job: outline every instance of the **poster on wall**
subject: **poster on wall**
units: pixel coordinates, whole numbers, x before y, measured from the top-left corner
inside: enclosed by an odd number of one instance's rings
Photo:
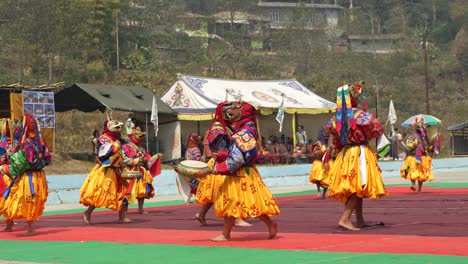
[[[159,125],[158,140],[159,148],[159,152],[164,154],[164,158],[163,161],[168,161],[175,160],[181,158],[181,130],[180,121],[168,123]]]
[[[45,92],[27,91],[23,91],[23,112],[31,114],[35,116],[39,123],[42,128],[55,128],[55,117],[54,96],[54,92]]]

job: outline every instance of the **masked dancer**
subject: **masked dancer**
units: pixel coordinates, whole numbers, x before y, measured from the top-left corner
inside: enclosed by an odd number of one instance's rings
[[[224,123],[223,118],[222,105],[220,104],[217,108],[214,120],[211,125],[206,134],[206,140],[209,147],[212,158],[208,162],[209,169],[212,169],[215,163],[220,163],[226,160],[230,146],[231,141],[232,132]],[[219,188],[222,184],[226,176],[219,174],[210,174],[202,178],[198,178],[199,182],[195,197],[196,202],[202,205],[199,211],[195,216],[202,226],[206,226],[206,215],[208,211],[213,205],[214,197]],[[235,226],[252,226],[241,218],[239,216],[235,221]]]
[[[36,234],[33,224],[43,213],[44,208],[48,195],[48,187],[46,177],[43,168],[51,162],[51,156],[48,147],[40,132],[40,128],[36,119],[28,113],[23,116],[22,128],[20,132],[18,141],[8,157],[9,163],[1,165],[2,174],[7,175],[11,178],[11,182],[3,193],[4,202],[2,211],[6,224],[4,231],[9,232],[13,231],[13,220],[18,219],[25,219],[27,223],[27,231],[23,234],[28,236]]]
[[[216,195],[214,203],[214,209],[217,216],[224,218],[224,227],[222,233],[213,239],[213,241],[223,241],[231,239],[231,232],[236,218],[240,218],[244,219],[257,217],[267,225],[270,239],[275,237],[277,233],[277,224],[271,220],[270,216],[278,215],[280,211],[271,193],[264,183],[255,165],[258,158],[259,149],[256,119],[257,111],[253,106],[245,102],[239,101],[234,102],[226,102],[217,107],[222,108],[223,120],[223,125],[230,126],[234,133],[231,138],[231,144],[225,160],[214,165],[211,173],[226,175],[222,185]]]
[[[427,132],[425,119],[422,115],[418,115],[415,119],[412,125],[415,130],[415,132],[407,138],[406,143],[408,154],[400,172],[401,178],[408,179],[411,181],[411,190],[421,192],[424,182],[434,180],[435,178],[432,172],[432,157],[429,155],[434,152],[434,148],[438,152],[438,146],[433,147],[429,140],[429,136]],[[418,186],[416,190],[416,182],[418,182]]]
[[[345,205],[343,213],[338,223],[338,225],[349,230],[356,231],[363,227],[369,227],[375,225],[383,225],[382,221],[373,224],[366,222],[363,216],[363,198],[378,199],[387,194],[381,175],[381,171],[377,162],[376,155],[369,145],[369,141],[382,135],[383,129],[380,124],[371,114],[367,112],[367,105],[363,89],[362,84],[346,85],[338,88],[337,93],[337,104],[336,115],[327,125],[327,129],[332,133],[334,146],[338,152],[335,162],[333,166],[331,182],[329,188],[329,197],[333,199],[342,201]],[[362,96],[363,103],[363,110],[358,109],[358,99]],[[356,215],[356,226],[351,222],[350,217],[354,211]]]
[[[91,215],[95,208],[107,208],[115,211],[119,211],[119,222],[124,224],[126,217],[126,211],[122,209],[124,192],[121,174],[123,163],[123,159],[121,147],[122,145],[121,132],[123,127],[123,123],[109,118],[104,122],[103,131],[101,135],[98,139],[97,146],[98,159],[97,163],[90,172],[82,185],[80,192],[80,203],[88,207],[83,216],[83,220],[85,224],[91,224]]]
[[[123,171],[139,172],[141,176],[134,179],[124,180],[124,187],[126,190],[126,201],[124,201],[124,206],[126,210],[129,204],[133,203],[136,199],[138,202],[138,213],[143,215],[144,211],[143,207],[145,199],[151,199],[155,194],[153,183],[153,178],[160,174],[161,170],[161,161],[160,163],[161,154],[157,154],[152,157],[143,147],[142,144],[145,138],[145,132],[141,131],[141,127],[135,127],[128,136],[129,142],[122,147],[123,153],[123,160],[124,166]],[[127,222],[130,219],[126,219]]]

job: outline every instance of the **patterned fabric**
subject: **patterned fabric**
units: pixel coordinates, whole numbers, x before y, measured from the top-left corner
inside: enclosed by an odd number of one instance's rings
[[[329,197],[346,203],[348,197],[355,194],[359,197],[366,198],[377,199],[383,196],[387,195],[375,154],[368,145],[369,141],[380,136],[383,132],[382,126],[375,120],[371,114],[353,107],[357,107],[357,101],[349,94],[349,87],[346,85],[339,88],[337,94],[337,114],[326,124],[326,129],[333,137],[333,147],[338,153],[331,172],[330,188]]]
[[[434,180],[435,178],[432,172],[432,158],[428,156],[423,156],[421,162],[418,161],[414,155],[408,155],[400,171],[400,174],[402,178],[410,180],[414,180],[423,182],[430,181]]]
[[[219,174],[209,174],[204,177],[199,179],[199,184],[196,193],[195,197],[195,201],[200,204],[205,205],[203,204],[213,203],[216,194],[219,190],[225,180],[226,176]],[[208,167],[212,168],[215,162],[213,157],[208,163]]]
[[[337,106],[336,113],[336,121],[337,131],[342,145],[346,144],[348,133],[348,129],[353,129],[355,128],[355,122],[353,112],[349,90],[349,85],[345,85],[338,88],[337,93],[337,98],[336,102]],[[348,125],[352,126],[349,128]]]
[[[0,165],[8,163],[7,162],[7,155],[11,152],[12,148],[12,144],[10,130],[10,119],[5,118],[1,118],[3,119],[0,119]]]
[[[0,215],[3,215],[5,199],[3,195],[4,191],[6,190],[7,186],[9,186],[12,180],[7,174],[3,174],[0,169]]]
[[[48,187],[45,173],[41,170],[37,171],[29,171],[18,176],[10,183],[11,185],[7,198],[2,202],[0,199],[0,212],[3,211],[4,219],[24,219],[27,221],[36,221],[43,213],[44,208],[48,195]],[[3,202],[3,208],[1,207]]]
[[[120,175],[121,173],[120,169],[123,163],[121,144],[116,135],[110,137],[107,133],[100,136],[97,143],[98,155],[98,159],[97,163],[90,172],[82,185],[80,189],[80,203],[86,206],[94,206],[100,208],[107,208],[115,211],[119,211],[122,205],[122,201],[124,191]]]
[[[250,104],[244,103],[242,107],[242,114],[240,120],[236,122],[234,127],[236,130],[232,138],[232,143],[226,158],[215,165],[216,170],[219,174],[226,175],[236,175],[234,176],[226,176],[215,195],[214,202],[214,209],[217,216],[220,217],[230,216],[228,217],[242,218],[257,217],[263,215],[278,215],[280,210],[271,193],[264,183],[254,164],[258,158],[258,147],[257,142],[258,136],[255,122],[256,110]]]
[[[3,211],[4,219],[24,219],[28,221],[34,221],[42,215],[48,194],[48,187],[46,178],[42,168],[49,164],[51,159],[51,155],[47,146],[40,133],[37,120],[28,114],[24,114],[22,128],[16,135],[17,143],[11,153],[10,158],[14,164],[4,164],[2,170],[11,177],[14,176],[12,180],[5,181],[5,175],[1,175],[5,183],[8,183],[8,187],[3,191],[2,199],[0,199],[0,211]]]
[[[333,167],[333,161],[328,162],[328,166],[324,166],[323,162],[320,160],[314,160],[314,161],[310,170],[309,177],[309,182],[314,183],[320,183],[320,186],[327,189],[330,183],[331,176],[330,172],[332,167]]]
[[[257,142],[256,140],[257,136],[256,132],[256,128],[253,122],[251,122],[246,124],[240,131],[232,136],[232,142],[227,159],[225,161],[221,162],[216,165],[216,170],[222,174],[229,174],[234,172],[240,168],[245,164],[253,163],[258,159]]]
[[[381,174],[381,170],[377,163],[376,156],[369,146],[365,145],[359,146],[346,146],[340,151],[333,165],[332,176],[329,188],[329,197],[336,200],[339,200],[345,203],[348,197],[353,194],[363,198],[378,199],[388,194],[385,189]]]
[[[121,150],[121,144],[119,140],[114,140],[106,134],[102,134],[98,139],[96,148],[97,148],[98,157],[100,166],[107,167],[112,167],[119,168],[123,161]]]
[[[48,148],[46,143],[42,137],[41,133],[39,131],[37,120],[28,114],[23,117],[23,127],[20,133],[20,139],[12,152],[12,155],[19,151],[23,151],[26,155],[26,158],[29,163],[29,167],[34,171],[39,170],[46,166],[51,160],[51,155]]]
[[[130,205],[137,199],[143,198],[148,199],[154,197],[155,193],[153,182],[153,178],[150,173],[147,167],[145,167],[151,157],[149,153],[142,147],[137,145],[134,143],[129,143],[122,146],[123,163],[124,165],[123,171],[139,171],[143,176],[141,179],[123,180],[123,187],[125,190],[125,195],[127,200]]]
[[[280,210],[270,191],[264,183],[257,170],[255,167],[242,167],[236,171],[236,175],[241,177],[226,176],[223,182],[216,193],[214,208],[215,212],[218,217],[223,217],[227,216],[246,219],[247,218],[254,218],[263,215],[267,215],[272,216],[279,215]]]

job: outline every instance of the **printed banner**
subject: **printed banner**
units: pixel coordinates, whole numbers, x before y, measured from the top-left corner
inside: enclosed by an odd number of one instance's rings
[[[39,123],[41,128],[55,128],[55,117],[54,96],[54,92],[45,92],[27,91],[23,91],[23,112],[28,113],[35,116]]]
[[[159,124],[159,135],[167,135],[167,137],[161,138],[158,137],[158,141],[159,147],[160,152],[164,154],[163,160],[166,161],[175,160],[181,158],[181,130],[180,121],[175,121],[177,122],[173,122],[165,124]]]

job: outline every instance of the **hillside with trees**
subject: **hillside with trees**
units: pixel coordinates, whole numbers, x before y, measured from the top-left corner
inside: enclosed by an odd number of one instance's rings
[[[28,1],[2,0],[0,7],[0,84],[20,83],[26,85],[63,82],[67,85],[77,82],[144,86],[155,90],[161,96],[175,79],[177,73],[232,79],[276,79],[295,78],[312,90],[327,99],[333,101],[337,87],[345,82],[366,81],[367,100],[371,109],[378,109],[381,121],[385,122],[390,98],[394,103],[400,123],[410,115],[426,112],[426,81],[429,94],[430,113],[443,120],[442,133],[448,125],[467,121],[468,93],[464,86],[468,71],[468,2],[463,0],[346,0],[268,1],[273,2],[296,3],[294,17],[280,30],[272,30],[268,17],[262,8],[262,1],[248,0],[201,0],[197,1],[179,0],[56,0]],[[374,50],[359,53],[349,47],[351,42],[363,45],[365,36],[373,42],[383,36],[397,36],[391,44],[396,46],[395,52],[379,53]],[[307,27],[311,16],[319,17],[316,13],[310,14],[311,4],[315,7],[338,9],[337,25],[331,26],[319,23],[319,29]],[[237,22],[236,14],[249,14],[247,31]],[[341,47],[336,43],[345,43]],[[227,18],[220,18],[223,13]]]

